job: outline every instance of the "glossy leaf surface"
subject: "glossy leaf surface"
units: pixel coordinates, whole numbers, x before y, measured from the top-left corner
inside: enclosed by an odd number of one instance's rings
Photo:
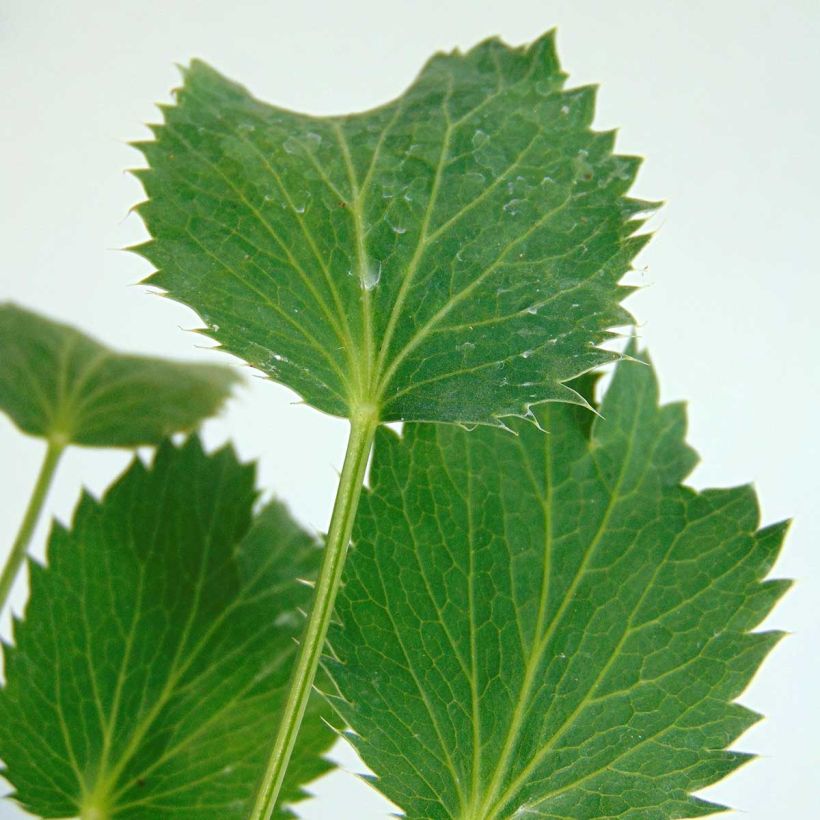
[[[262,103],[200,61],[190,64],[173,106],[163,106],[164,124],[153,128],[155,140],[137,144],[151,167],[137,172],[149,197],[138,209],[154,239],[137,249],[159,269],[149,281],[196,310],[225,349],[289,386],[315,407],[343,417],[375,405],[382,420],[437,420],[494,424],[502,416],[527,414],[530,405],[549,400],[579,401],[562,382],[614,357],[598,348],[610,328],[630,321],[619,303],[630,290],[617,284],[646,237],[636,237],[636,215],[652,206],[627,197],[639,160],[613,154],[614,134],[593,132],[594,89],[565,89],[551,34],[524,48],[512,48],[492,39],[467,52],[435,55],[403,96],[375,110],[347,116],[312,117]]]

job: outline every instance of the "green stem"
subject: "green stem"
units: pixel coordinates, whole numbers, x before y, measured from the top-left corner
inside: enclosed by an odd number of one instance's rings
[[[255,804],[250,816],[251,820],[269,820],[272,816],[310,695],[321,655],[342,573],[364,479],[365,471],[378,423],[378,416],[374,407],[352,418],[349,440],[332,515],[321,568],[315,589],[312,607],[277,734],[263,779],[257,793]]]
[[[0,577],[0,612],[4,607],[20,568],[26,557],[29,545],[53,479],[60,458],[66,443],[49,440],[47,450],[31,497],[21,525]]]

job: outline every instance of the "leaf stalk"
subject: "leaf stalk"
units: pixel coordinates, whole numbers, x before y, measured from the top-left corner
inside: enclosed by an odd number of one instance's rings
[[[21,525],[0,576],[0,612],[4,608],[21,566],[27,555],[29,545],[41,513],[61,457],[66,445],[64,441],[57,439],[49,439],[45,456]]]
[[[365,473],[379,420],[378,408],[369,406],[352,415],[350,434],[329,528],[322,564],[315,588],[312,609],[307,623],[285,706],[263,779],[259,787],[249,820],[268,820],[272,817],[313,685],[337,595],[364,480]]]

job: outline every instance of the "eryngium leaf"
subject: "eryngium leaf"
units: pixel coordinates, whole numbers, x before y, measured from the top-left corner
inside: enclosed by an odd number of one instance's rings
[[[512,818],[664,820],[705,815],[721,808],[690,794],[723,777],[749,757],[725,748],[759,716],[734,702],[779,636],[752,632],[787,587],[784,581],[764,581],[779,551],[784,524],[759,529],[758,507],[751,487],[696,492],[682,484],[697,458],[684,442],[685,418],[682,405],[658,406],[655,376],[647,365],[626,361],[619,366],[597,418],[569,405],[544,406],[538,414],[546,433],[529,424],[516,423],[516,436],[486,427],[470,433],[448,425],[407,425],[402,439],[384,430],[376,441],[371,489],[363,497],[331,641],[335,655],[326,661],[339,688],[338,712],[352,729],[351,740],[378,777],[377,786],[412,818],[487,820]]]
[[[202,820],[245,819],[285,694],[309,590],[296,580],[315,575],[321,550],[294,523],[280,504],[269,505],[252,524],[251,509],[255,499],[253,467],[239,465],[230,449],[206,456],[195,437],[179,449],[164,443],[150,469],[137,460],[99,502],[85,494],[69,531],[56,524],[49,539],[47,568],[31,562],[31,595],[24,620],[15,624],[14,645],[5,647],[6,685],[0,693],[0,753],[16,798],[24,808],[42,817]],[[295,758],[282,792],[282,805],[302,797],[302,785],[330,768],[321,756],[334,737],[322,720],[328,708],[318,698],[309,706]],[[277,817],[292,816],[280,808]]]
[[[12,304],[0,304],[0,410],[6,412],[21,431],[67,444],[101,447],[131,447],[158,443],[173,432],[190,430],[219,409],[238,380],[236,374],[228,367],[169,361],[151,357],[117,353],[71,327],[48,319]]]
[[[370,112],[319,118],[270,106],[199,61],[189,65],[173,106],[163,106],[164,123],[152,128],[156,140],[137,144],[151,167],[137,171],[149,198],[137,208],[154,239],[136,249],[159,269],[149,281],[198,312],[223,347],[291,388],[317,408],[341,416],[352,415],[360,405],[378,406],[381,419],[496,423],[500,416],[525,415],[530,405],[550,400],[580,401],[563,382],[614,357],[598,347],[612,327],[630,322],[619,303],[630,290],[617,284],[647,237],[634,235],[649,204],[626,197],[640,161],[613,154],[614,134],[593,132],[594,88],[567,89],[550,34],[527,47],[513,49],[493,38],[466,53],[436,54],[401,97]]]

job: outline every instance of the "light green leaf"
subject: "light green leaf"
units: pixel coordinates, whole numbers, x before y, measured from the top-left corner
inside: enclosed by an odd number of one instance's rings
[[[157,443],[173,432],[190,430],[219,409],[238,380],[232,369],[220,366],[172,362],[150,357],[118,354],[71,327],[50,320],[12,304],[0,304],[0,409],[8,414],[21,431],[58,442],[99,447],[130,447]]]
[[[685,416],[681,405],[658,406],[655,376],[648,365],[622,362],[594,423],[587,412],[563,404],[541,409],[539,419],[548,433],[518,422],[515,435],[488,428],[469,433],[452,426],[407,425],[402,440],[386,430],[378,433],[370,490],[363,497],[336,614],[341,624],[329,633],[335,659],[326,660],[342,696],[336,702],[357,749],[379,778],[377,786],[413,818],[489,820],[512,818],[659,820],[707,815],[721,809],[690,794],[723,777],[749,757],[725,748],[759,717],[735,702],[779,634],[752,632],[786,588],[784,581],[764,581],[778,552],[785,525],[760,528],[756,496],[750,487],[697,492],[681,484],[697,459],[684,442]]]
[[[267,105],[199,61],[188,67],[174,106],[163,106],[164,124],[152,128],[156,140],[137,144],[151,167],[137,172],[149,197],[138,209],[154,239],[136,249],[159,269],[149,281],[197,311],[223,347],[288,386],[321,410],[344,417],[374,406],[381,420],[429,420],[492,423],[507,415],[527,415],[530,405],[549,400],[580,401],[562,382],[614,357],[598,348],[610,328],[630,321],[619,303],[630,290],[617,284],[647,237],[635,235],[638,214],[653,206],[627,197],[639,160],[612,154],[614,133],[593,133],[594,88],[565,89],[551,34],[522,49],[490,39],[468,52],[435,55],[400,99],[362,114],[316,118]]]
[[[277,503],[265,508],[248,533],[255,496],[253,467],[241,466],[229,449],[207,457],[195,438],[179,449],[163,444],[150,469],[136,461],[99,503],[85,494],[69,531],[55,524],[48,547],[48,568],[31,563],[31,595],[24,622],[15,624],[14,646],[5,648],[7,686],[0,693],[0,752],[17,800],[28,810],[44,817],[218,820],[245,818],[286,689],[309,591],[295,579],[314,576],[321,552]],[[328,708],[317,699],[311,702],[280,805],[300,799],[302,785],[330,768],[321,757],[334,738],[322,719]]]

